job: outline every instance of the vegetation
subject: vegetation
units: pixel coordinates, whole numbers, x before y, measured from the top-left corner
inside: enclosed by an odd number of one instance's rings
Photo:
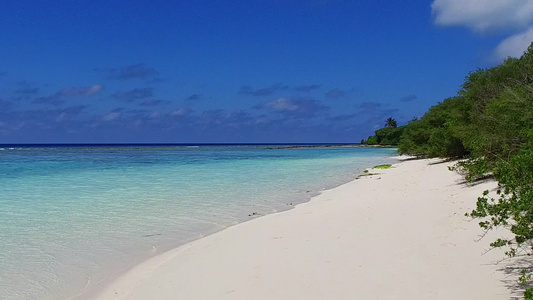
[[[387,169],[391,168],[392,165],[390,164],[383,164],[381,165],[377,165],[372,168],[374,169]]]
[[[489,69],[481,69],[469,74],[457,96],[445,100],[432,107],[422,118],[409,122],[403,130],[398,145],[399,153],[427,157],[443,157],[464,158],[454,169],[464,172],[467,180],[472,181],[492,175],[498,182],[497,196],[491,196],[488,191],[478,198],[477,207],[467,215],[481,220],[479,224],[484,231],[503,226],[507,228],[514,234],[513,239],[498,239],[491,243],[491,247],[505,248],[505,254],[511,257],[533,254],[533,43],[520,59],[509,58],[500,65]],[[524,270],[520,279],[522,283],[528,282],[532,275]],[[527,289],[525,295],[526,299],[533,299],[533,289]]]
[[[393,118],[388,118],[386,121],[385,127],[380,129],[376,130],[374,136],[370,136],[367,140],[362,139],[361,144],[370,145],[397,146],[404,130],[405,126],[397,127],[397,123]]]
[[[386,122],[385,127],[394,128],[398,127],[397,126],[397,122],[394,119],[390,118],[388,118]]]

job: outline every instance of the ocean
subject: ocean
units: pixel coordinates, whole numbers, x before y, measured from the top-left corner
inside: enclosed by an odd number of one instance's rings
[[[0,146],[0,299],[67,299],[103,285],[133,266],[153,256],[238,223],[264,215],[289,209],[321,191],[351,181],[365,168],[384,163],[394,162],[395,149],[344,147],[290,147],[284,145],[5,145]]]

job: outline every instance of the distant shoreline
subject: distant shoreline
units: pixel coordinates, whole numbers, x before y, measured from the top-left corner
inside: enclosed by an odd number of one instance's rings
[[[205,147],[229,147],[233,146],[237,147],[244,146],[242,147],[249,146],[264,147],[264,149],[296,149],[319,148],[395,148],[398,146],[386,145],[370,145],[342,143],[294,143],[250,144],[246,143],[234,144],[215,144],[217,143],[209,144],[208,143],[202,144],[167,144],[157,143],[153,144],[147,143],[136,144],[138,143],[110,144],[96,144],[84,143],[82,144],[0,144],[0,150],[38,149],[73,149],[77,150],[92,149],[127,149],[131,150],[140,149],[151,149],[155,148],[162,149],[190,148]]]
[[[397,148],[397,146],[387,145],[373,145],[351,144],[318,144],[316,145],[291,145],[268,148],[266,149],[295,149],[316,148]]]

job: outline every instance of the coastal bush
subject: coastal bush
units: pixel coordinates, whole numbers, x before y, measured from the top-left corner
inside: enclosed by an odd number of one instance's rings
[[[398,145],[399,141],[404,129],[405,129],[405,125],[400,127],[386,127],[375,131],[375,136],[379,145]]]
[[[378,141],[376,136],[369,136],[367,140],[366,139],[366,144],[369,145],[378,145]]]
[[[432,107],[418,120],[409,122],[405,127],[404,132],[399,141],[399,153],[404,154],[432,157],[461,157],[466,156],[467,152],[457,132],[463,118],[463,112],[466,106],[461,97],[453,97],[445,100]]]
[[[498,239],[490,243],[491,247],[504,248],[507,256],[533,255],[533,42],[521,58],[509,58],[500,65],[493,68],[476,70],[467,76],[457,96],[445,100],[432,107],[418,120],[413,120],[406,125],[400,138],[398,148],[400,153],[428,157],[455,157],[464,158],[453,169],[463,171],[467,180],[472,181],[492,175],[498,182],[497,194],[492,198],[487,190],[478,200],[475,209],[466,215],[481,219],[479,224],[483,230],[490,230],[497,227],[507,227],[514,236],[509,239]],[[530,282],[531,274],[524,270],[519,279],[523,283]],[[533,289],[528,289],[525,293],[526,299],[533,299]]]
[[[405,126],[397,127],[397,122],[392,118],[388,118],[385,123],[385,127],[375,131],[375,135],[369,136],[367,140],[361,140],[361,144],[372,145],[394,146],[398,145],[401,136],[402,136]]]

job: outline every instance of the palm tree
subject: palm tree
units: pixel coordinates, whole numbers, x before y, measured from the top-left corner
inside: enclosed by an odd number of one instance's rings
[[[395,127],[397,127],[397,123],[394,119],[390,118],[389,117],[386,121],[385,127],[397,128]]]

